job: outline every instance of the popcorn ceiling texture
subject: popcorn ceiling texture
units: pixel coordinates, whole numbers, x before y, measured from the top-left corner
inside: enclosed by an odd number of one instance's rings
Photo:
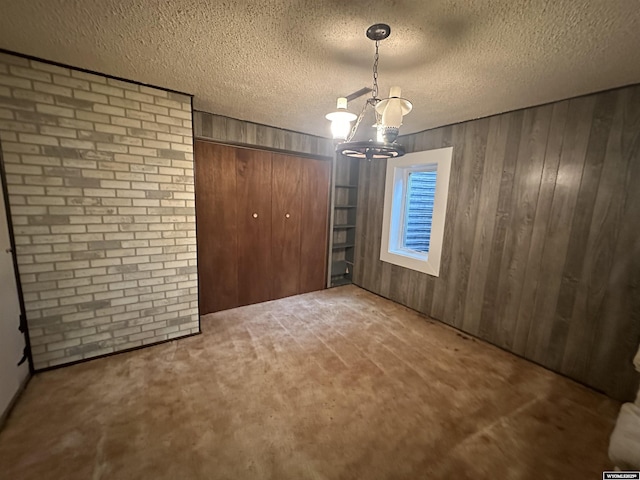
[[[193,178],[192,123],[190,97],[0,53],[0,131],[17,252],[35,368],[40,369],[191,334],[198,332],[195,218]]]
[[[329,127],[324,115],[335,108],[335,98],[370,85],[374,45],[363,33],[371,23],[389,22],[393,33],[380,46],[380,93],[387,96],[390,85],[401,85],[403,94],[414,103],[414,111],[406,117],[403,134],[611,88],[640,82],[640,11],[637,0],[463,0],[459,1],[369,0],[271,0],[248,2],[185,0],[162,1],[136,0],[0,0],[0,47],[88,69],[195,94],[194,105],[197,110],[316,135],[329,136]],[[351,103],[350,110],[359,112],[363,99]]]

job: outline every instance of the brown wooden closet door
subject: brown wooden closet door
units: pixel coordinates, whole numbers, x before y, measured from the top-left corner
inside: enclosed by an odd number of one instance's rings
[[[301,159],[288,155],[272,154],[272,244],[271,248],[272,272],[272,299],[281,298],[299,293],[300,238],[301,218]]]
[[[200,314],[205,314],[238,306],[237,267],[236,257],[237,243],[236,181],[236,171],[235,148],[201,141],[195,141],[195,189],[197,224],[198,270],[199,288],[199,302]]]
[[[301,218],[301,248],[300,281],[299,294],[318,290],[325,288],[326,284],[327,251],[328,245],[329,188],[330,182],[331,163],[327,161],[308,159],[301,159],[301,195],[302,199]]]
[[[236,152],[237,180],[237,215],[238,229],[237,256],[238,272],[237,276],[238,286],[239,305],[245,305],[265,301],[271,299],[271,226],[272,164],[270,152],[238,148]]]

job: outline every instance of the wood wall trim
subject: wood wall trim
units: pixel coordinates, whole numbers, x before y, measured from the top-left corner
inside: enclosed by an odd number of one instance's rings
[[[250,147],[281,153],[286,153],[320,159],[333,159],[335,148],[332,140],[325,138],[264,125],[200,111],[194,111],[194,137],[203,140],[209,140],[233,146]]]

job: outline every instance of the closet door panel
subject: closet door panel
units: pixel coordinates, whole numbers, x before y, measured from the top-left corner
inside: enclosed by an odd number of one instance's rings
[[[195,141],[195,186],[197,225],[198,268],[199,286],[199,306],[201,315],[238,306],[237,264],[236,260],[237,240],[236,185],[236,169],[235,148],[201,141]]]
[[[328,246],[329,194],[331,171],[331,162],[322,160],[302,159],[301,182],[302,195],[300,285],[299,294],[323,289],[326,284],[327,250]]]
[[[272,268],[272,298],[280,298],[297,294],[299,290],[300,240],[301,216],[301,188],[300,175],[302,162],[299,158],[287,155],[272,154],[272,246],[271,250]]]
[[[244,305],[261,302],[271,299],[271,220],[272,168],[271,153],[262,151],[238,148],[236,152],[237,180],[237,211],[238,233],[237,252],[239,304]]]

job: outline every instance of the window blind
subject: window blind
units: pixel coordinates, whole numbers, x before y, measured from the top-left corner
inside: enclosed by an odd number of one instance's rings
[[[436,183],[437,171],[430,171],[428,172],[413,172],[409,174],[405,211],[403,241],[403,247],[416,251],[427,253],[429,250]]]

